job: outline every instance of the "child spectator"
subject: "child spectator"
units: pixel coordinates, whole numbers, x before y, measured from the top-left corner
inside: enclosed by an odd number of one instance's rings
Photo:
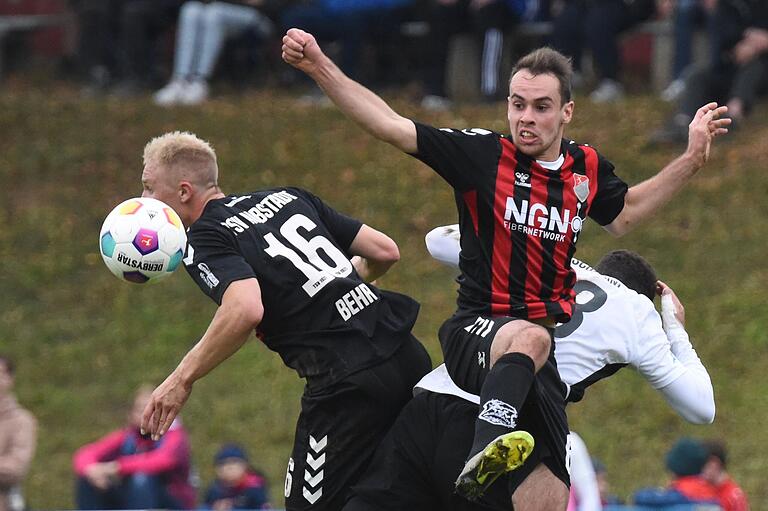
[[[246,453],[240,446],[233,444],[226,444],[219,450],[214,459],[216,478],[207,491],[205,502],[207,508],[216,511],[223,511],[253,509],[271,509],[267,492],[265,479],[250,466]]]

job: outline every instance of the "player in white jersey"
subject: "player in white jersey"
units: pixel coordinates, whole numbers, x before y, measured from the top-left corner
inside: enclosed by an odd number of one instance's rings
[[[557,328],[555,357],[570,402],[581,400],[586,387],[628,365],[634,367],[668,402],[686,420],[700,425],[714,421],[715,405],[710,377],[693,348],[684,327],[684,309],[671,289],[657,280],[652,268],[638,255],[625,251],[615,251],[606,255],[597,266],[604,275],[575,258],[572,263],[577,275],[575,312],[571,320]],[[480,502],[471,503],[453,494],[453,482],[470,447],[479,397],[461,390],[451,379],[445,367],[441,365],[423,378],[415,387],[416,397],[407,405],[379,448],[369,471],[353,491],[354,496],[343,511],[378,511],[404,509],[453,511],[508,510],[511,506],[511,493],[505,484],[494,483]],[[456,266],[459,254],[458,225],[435,228],[426,237],[428,250],[436,260]],[[468,325],[466,329],[480,335],[491,326],[477,323]],[[653,301],[654,294],[661,294],[662,313],[656,311]]]
[[[625,258],[612,264],[609,257],[600,262],[614,266],[602,274],[581,261],[573,258],[572,265],[577,274],[576,294],[576,310],[570,322],[558,326],[555,332],[556,343],[555,356],[562,380],[569,386],[567,400],[571,402],[580,401],[586,387],[628,365],[633,367],[656,389],[660,391],[672,407],[687,421],[698,424],[706,424],[714,421],[715,407],[712,387],[709,375],[692,346],[683,325],[684,310],[671,289],[661,282],[656,290],[649,285],[649,277],[643,285],[636,276],[640,269],[630,267],[632,256],[622,251],[613,253],[612,259]],[[427,234],[425,242],[432,257],[448,265],[457,266],[459,254],[458,225],[437,227]],[[661,293],[662,315],[655,310],[653,299],[654,292]],[[641,291],[629,288],[625,283]]]

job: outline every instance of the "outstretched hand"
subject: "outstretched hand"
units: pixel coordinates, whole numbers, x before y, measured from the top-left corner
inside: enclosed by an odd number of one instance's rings
[[[669,325],[673,317],[683,327],[685,324],[685,308],[673,290],[665,283],[659,280],[656,284],[656,292],[662,299],[662,317],[665,327]]]
[[[711,145],[715,137],[728,133],[728,127],[732,122],[730,118],[723,117],[728,111],[727,106],[718,106],[717,102],[712,102],[698,109],[693,119],[689,125],[689,136],[687,152],[695,158],[698,166],[702,166],[708,161],[710,152]]]
[[[290,28],[286,33],[282,40],[282,57],[285,62],[310,75],[317,69],[319,62],[324,55],[313,35],[300,29],[294,28]]]
[[[152,394],[149,402],[143,411],[140,428],[142,435],[149,435],[152,440],[159,440],[168,430],[191,393],[192,388],[183,383],[176,373],[172,373]]]

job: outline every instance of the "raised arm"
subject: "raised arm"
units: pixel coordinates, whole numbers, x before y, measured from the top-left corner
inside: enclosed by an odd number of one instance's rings
[[[198,342],[185,356],[177,367],[154,392],[142,415],[141,428],[142,434],[150,434],[153,440],[157,440],[166,433],[191,393],[193,383],[204,376],[239,349],[261,321],[264,312],[259,283],[255,278],[233,281],[225,291],[220,305],[206,332]]]
[[[412,121],[396,113],[378,96],[368,89],[346,76],[322,51],[312,35],[300,29],[290,28],[283,38],[282,57],[284,61],[309,75],[344,114],[375,137],[390,144],[407,153],[415,153],[417,149],[416,127]]]
[[[360,277],[369,283],[382,275],[394,264],[399,260],[400,256],[397,244],[385,234],[364,224],[350,246],[350,251],[355,255],[352,259],[352,263]]]
[[[723,117],[727,112],[727,107],[712,102],[700,108],[689,126],[689,137],[688,146],[685,152],[666,166],[655,176],[630,188],[626,194],[624,208],[614,221],[605,227],[612,235],[621,236],[629,232],[671,200],[688,181],[691,177],[695,175],[708,160],[711,146],[714,138],[727,133],[731,120]]]
[[[659,389],[669,404],[687,421],[696,424],[708,424],[713,422],[715,415],[715,405],[713,389],[709,374],[690,343],[688,335],[684,327],[684,308],[672,289],[660,281],[657,289],[661,295],[662,311],[662,321],[665,332],[669,341],[672,353],[686,369],[683,374],[668,385]]]

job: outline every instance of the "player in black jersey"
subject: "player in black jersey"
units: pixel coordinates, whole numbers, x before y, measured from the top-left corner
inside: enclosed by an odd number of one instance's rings
[[[570,83],[571,63],[559,53],[545,47],[522,58],[513,69],[508,106],[509,137],[481,129],[460,130],[431,128],[396,114],[380,97],[344,75],[321,50],[312,35],[298,29],[289,29],[283,39],[283,60],[307,73],[347,116],[378,138],[427,163],[454,188],[461,232],[460,286],[457,312],[441,326],[439,335],[448,371],[459,386],[482,397],[470,458],[457,481],[457,492],[475,499],[501,474],[514,469],[516,509],[566,509],[569,480],[566,465],[566,437],[568,429],[564,408],[564,388],[556,369],[552,331],[556,321],[568,321],[574,304],[574,273],[569,264],[585,219],[590,216],[616,236],[626,233],[664,204],[706,163],[713,137],[726,133],[730,120],[721,118],[727,110],[713,102],[701,108],[690,124],[688,150],[652,178],[629,189],[613,172],[613,166],[593,149],[561,138],[574,112]]]
[[[431,367],[428,354],[411,333],[419,308],[414,299],[379,289],[367,282],[383,274],[399,257],[397,245],[384,234],[334,210],[312,194],[299,188],[279,187],[237,195],[225,195],[219,187],[216,157],[212,147],[192,134],[175,132],[153,139],[144,149],[143,196],[160,199],[176,210],[188,229],[188,243],[184,263],[193,279],[219,306],[208,330],[155,392],[143,413],[142,429],[156,439],[164,434],[188,397],[194,383],[239,349],[255,329],[258,336],[307,382],[286,482],[286,509],[339,511],[349,495],[349,488],[362,473],[381,438],[411,396],[411,388]]]

